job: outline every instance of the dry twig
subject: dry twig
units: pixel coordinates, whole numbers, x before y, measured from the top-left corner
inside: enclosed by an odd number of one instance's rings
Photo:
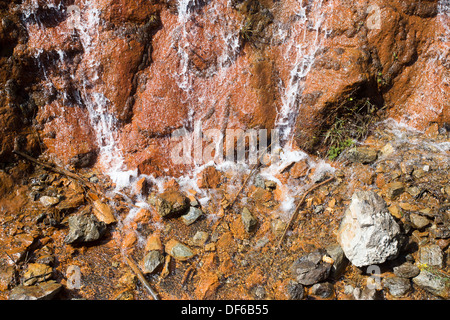
[[[300,208],[303,204],[305,200],[307,195],[312,191],[330,182],[336,178],[332,177],[322,182],[316,184],[311,187],[305,192],[303,196],[299,202],[284,231],[279,241],[277,246],[280,247],[286,235],[286,234],[290,227],[292,223],[296,218],[300,209]]]
[[[128,257],[129,256],[124,255],[125,258],[127,263],[150,294],[154,300],[160,300],[159,296],[157,294],[152,288],[138,267],[133,260]]]

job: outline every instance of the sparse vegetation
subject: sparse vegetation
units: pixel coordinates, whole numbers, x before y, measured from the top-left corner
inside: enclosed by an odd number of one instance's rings
[[[329,121],[330,125],[324,130],[319,139],[321,143],[326,146],[325,154],[330,160],[334,160],[345,150],[355,145],[357,141],[362,140],[367,137],[371,127],[379,120],[378,113],[379,108],[367,97],[361,98],[352,95],[343,101],[335,111],[331,113],[328,119],[334,119],[333,121]]]

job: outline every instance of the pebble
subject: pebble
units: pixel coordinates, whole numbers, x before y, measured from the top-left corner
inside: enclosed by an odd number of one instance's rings
[[[290,280],[286,287],[287,291],[287,295],[289,300],[300,300],[304,298],[305,293],[304,286],[300,283]]]
[[[46,207],[50,207],[55,205],[59,203],[60,201],[61,200],[57,197],[43,196],[39,198],[39,201]]]
[[[323,282],[325,283],[318,283],[313,285],[310,290],[311,295],[314,295],[324,299],[332,297],[334,294],[334,287],[332,283],[328,282]]]
[[[192,239],[192,244],[195,246],[201,247],[204,246],[207,241],[209,237],[209,235],[207,232],[201,231],[197,231],[193,238]]]
[[[326,253],[330,256],[333,261],[333,263],[331,269],[330,276],[334,278],[334,279],[338,279],[344,270],[348,263],[348,261],[340,245],[338,244],[333,244],[335,245],[331,245],[326,248]]]
[[[391,259],[396,258],[399,252],[401,232],[400,227],[389,212],[385,201],[376,193],[372,191],[357,191],[353,194],[351,203],[345,212],[344,217],[338,230],[338,241],[346,256],[354,266],[360,267],[379,264]]]
[[[203,213],[202,210],[196,207],[190,207],[190,208],[187,214],[181,216],[181,218],[184,223],[184,224],[189,225],[193,224]]]
[[[419,248],[418,263],[421,264],[434,267],[441,268],[443,267],[444,257],[444,255],[442,251],[439,246],[435,244],[433,244],[429,245],[423,246]]]
[[[303,285],[312,285],[319,282],[326,280],[330,274],[331,266],[330,264],[323,262],[322,257],[323,257],[323,253],[319,251],[316,251],[300,258],[293,263],[291,267],[292,272],[298,282]]]
[[[371,148],[367,147],[354,147],[356,148],[351,148],[346,151],[343,156],[347,161],[354,162],[364,164],[368,164],[373,162],[377,159],[378,155],[377,151]]]
[[[117,222],[117,219],[116,219],[110,206],[106,203],[99,200],[97,200],[93,202],[94,207],[93,210],[94,215],[96,216],[98,220],[105,223],[106,224],[111,224]]]
[[[147,241],[145,247],[145,251],[147,252],[155,250],[163,252],[163,246],[161,242],[160,237],[158,234],[151,234],[147,239]]]
[[[413,228],[420,230],[424,229],[426,227],[430,224],[430,221],[426,218],[420,215],[415,213],[411,213],[409,218]]]
[[[241,215],[242,222],[246,231],[250,233],[251,232],[255,230],[256,226],[258,221],[257,220],[247,208],[244,208]]]
[[[387,288],[390,294],[396,297],[400,297],[405,295],[407,292],[411,290],[411,283],[409,279],[397,277],[389,277],[391,278],[387,278],[383,279],[382,283],[385,288]]]
[[[153,199],[149,199],[152,204],[153,202],[155,206],[158,213],[161,217],[165,217],[167,218],[185,213],[190,207],[190,200],[182,193],[177,191],[169,190],[157,196]]]
[[[96,241],[102,237],[106,230],[106,224],[97,220],[95,216],[91,214],[80,214],[76,215],[70,216],[68,220],[69,224],[69,231],[64,241],[69,244],[76,243],[80,243]]]
[[[164,257],[160,251],[158,250],[152,250],[145,255],[143,259],[142,266],[143,264],[143,273],[147,274],[151,274],[155,272],[159,267],[163,265],[164,261]]]
[[[5,291],[9,289],[9,288],[13,283],[14,278],[15,274],[15,270],[14,267],[10,266],[9,266],[4,269],[0,269],[0,291]]]
[[[187,246],[177,241],[177,240],[172,239],[168,241],[168,242],[165,246],[165,250],[167,254],[168,254],[175,259],[180,261],[184,261],[189,259],[193,257],[195,255],[194,251]]]
[[[393,268],[393,271],[396,276],[403,278],[413,278],[420,274],[420,269],[416,266],[409,262],[406,262],[401,265]]]
[[[396,181],[398,182],[392,182],[387,184],[384,189],[385,189],[386,196],[390,199],[394,199],[400,195],[404,192],[405,188],[404,184],[402,182]]]
[[[42,282],[51,278],[52,274],[52,268],[49,266],[45,264],[37,263],[30,263],[23,277],[23,285],[28,286],[34,285],[38,282]]]

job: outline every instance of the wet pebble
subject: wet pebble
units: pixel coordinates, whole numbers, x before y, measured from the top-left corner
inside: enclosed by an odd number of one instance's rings
[[[158,270],[159,267],[163,265],[164,261],[164,257],[160,251],[156,250],[153,250],[149,252],[144,256],[142,266],[143,264],[143,272],[146,274],[151,274]]]
[[[193,238],[192,239],[192,244],[195,246],[201,247],[204,246],[209,237],[209,235],[207,232],[201,231],[197,231]]]
[[[98,221],[94,215],[90,214],[80,214],[69,217],[69,232],[64,241],[69,244],[76,243],[80,243],[96,241],[102,237],[106,230],[106,225],[102,222]]]
[[[323,282],[325,283],[318,283],[313,285],[310,290],[311,295],[314,295],[324,299],[333,296],[334,292],[334,287],[332,283],[328,282]]]
[[[409,262],[406,262],[401,265],[393,268],[393,271],[396,276],[403,278],[413,278],[420,274],[420,269],[416,266]]]
[[[195,255],[195,252],[187,246],[177,241],[177,240],[172,239],[168,241],[168,242],[165,246],[166,253],[173,257],[174,259],[178,260],[183,261],[187,260],[191,258]]]
[[[420,230],[424,229],[426,227],[430,224],[430,221],[426,218],[420,215],[415,213],[411,213],[409,217],[413,228]]]
[[[389,277],[391,278],[386,278],[382,280],[383,287],[387,288],[390,294],[396,297],[400,297],[405,295],[405,294],[411,290],[411,283],[409,279],[397,277]]]
[[[203,213],[202,210],[196,207],[190,207],[190,208],[187,214],[181,216],[181,218],[184,223],[184,224],[189,225],[193,224],[198,218],[202,216]]]
[[[331,264],[322,261],[323,253],[319,251],[317,251],[309,254],[300,258],[293,263],[291,267],[294,276],[296,276],[296,280],[303,285],[312,285],[319,282],[326,280],[328,278],[331,268]]]
[[[423,246],[419,248],[419,256],[418,263],[424,265],[431,266],[439,268],[442,268],[443,266],[444,259],[444,255],[442,251],[438,245],[434,244],[430,244],[430,245]]]
[[[255,230],[256,226],[258,221],[257,220],[247,208],[244,208],[241,215],[242,222],[246,231],[249,232],[251,232]]]

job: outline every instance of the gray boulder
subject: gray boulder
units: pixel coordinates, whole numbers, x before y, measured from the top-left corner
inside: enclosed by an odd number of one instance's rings
[[[385,202],[379,195],[372,191],[357,191],[353,194],[351,203],[345,214],[338,231],[338,241],[347,257],[353,265],[360,267],[383,263],[387,260],[396,258],[399,252],[400,246],[401,231],[399,226],[392,217],[388,210]]]

